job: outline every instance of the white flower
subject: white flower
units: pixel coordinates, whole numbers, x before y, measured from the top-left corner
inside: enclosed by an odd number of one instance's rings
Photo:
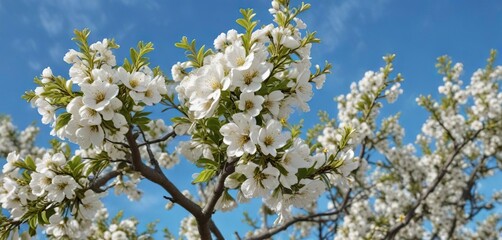
[[[267,120],[266,126],[260,129],[255,129],[251,134],[252,140],[260,146],[260,150],[263,154],[268,155],[276,156],[277,154],[276,149],[283,147],[286,143],[290,136],[289,132],[281,133],[282,127],[280,122],[274,119]]]
[[[254,42],[266,43],[270,41],[269,40],[268,35],[273,28],[274,28],[273,24],[270,24],[260,29],[254,31],[251,36],[251,41]]]
[[[236,167],[236,172],[244,174],[248,178],[241,184],[241,190],[243,194],[246,198],[251,198],[264,195],[269,191],[273,190],[278,187],[279,183],[278,179],[279,171],[269,163],[265,169],[261,170],[260,167],[253,162],[249,162],[245,165],[241,164]],[[257,167],[260,170],[256,171]]]
[[[183,78],[187,75],[185,71],[186,65],[187,65],[185,62],[183,63],[178,62],[172,66],[171,70],[171,74],[175,82],[179,82],[183,80]]]
[[[81,148],[89,148],[92,143],[95,146],[101,146],[103,142],[104,138],[104,133],[103,129],[99,126],[83,126],[76,131],[76,135],[78,138],[78,144],[79,144]],[[119,114],[116,115],[119,115],[123,117],[123,116]]]
[[[225,76],[224,66],[217,62],[205,66],[199,69],[197,76],[191,80],[194,84],[193,86],[194,90],[190,97],[191,98],[201,97],[203,98],[207,97],[213,93],[223,91],[228,89],[230,85],[230,79]]]
[[[228,123],[224,125],[220,128],[220,133],[223,135],[224,139],[223,138],[224,143],[228,145],[227,151],[227,155],[231,157],[232,156],[240,157],[245,153],[254,154],[256,151],[256,145],[251,141],[250,132],[257,128],[255,119],[248,115],[241,113],[237,113],[232,116],[233,122]]]
[[[96,80],[91,84],[85,83],[81,85],[81,89],[84,94],[82,100],[84,104],[88,107],[97,111],[101,111],[110,103],[111,99],[115,98],[119,91],[118,86],[114,84],[109,84],[108,82],[104,82],[100,80]]]
[[[212,116],[218,105],[220,96],[221,96],[221,92],[219,91],[215,91],[215,92],[211,94],[205,98],[201,97],[194,98],[190,103],[191,104],[189,110],[193,112],[195,119],[201,119],[203,118]]]
[[[52,77],[53,77],[53,75],[52,71],[50,67],[48,67],[44,69],[42,73],[42,83],[46,83],[50,82]]]
[[[313,97],[312,85],[308,82],[310,77],[310,72],[307,68],[299,74],[296,81],[296,85],[294,89],[296,94],[296,97],[300,105],[304,111],[308,111],[309,107],[305,103],[312,99],[312,95]]]
[[[63,59],[65,62],[69,64],[80,63],[83,56],[83,54],[74,50],[75,49],[70,49],[65,55]]]
[[[121,101],[117,98],[113,98],[107,106],[102,110],[100,112],[101,115],[104,120],[108,121],[113,119],[115,114],[119,114],[114,111],[116,111],[121,109],[123,105]]]
[[[215,49],[218,50],[224,50],[227,45],[228,45],[226,35],[225,33],[222,33],[214,40],[213,44]]]
[[[9,172],[15,169],[14,163],[19,160],[20,156],[21,155],[17,154],[14,150],[14,152],[10,152],[6,158],[7,162],[3,167],[2,171],[4,174]]]
[[[259,60],[255,58],[255,60],[248,69],[240,71],[236,69],[232,69],[231,74],[232,83],[235,87],[239,87],[242,92],[254,92],[258,91],[261,87],[261,83],[269,77],[272,69],[273,65],[267,62],[264,63],[256,61]]]
[[[326,74],[321,74],[311,80],[315,83],[316,89],[320,89],[322,88],[326,78]]]
[[[225,50],[226,47],[234,44],[237,45],[242,45],[242,41],[237,31],[233,29],[232,29],[227,32],[227,33],[228,34],[222,33],[214,40],[213,44],[215,49],[218,50]]]
[[[52,180],[52,184],[47,187],[46,191],[48,192],[47,197],[49,200],[57,202],[62,202],[65,198],[69,199],[73,199],[75,196],[75,192],[74,192],[79,186],[73,178],[69,176],[65,175],[56,175]]]
[[[297,183],[298,180],[295,174],[297,173],[299,168],[307,168],[314,164],[312,162],[308,161],[310,156],[310,150],[307,144],[304,143],[300,138],[296,138],[292,147],[291,147],[284,152],[281,163],[284,168],[288,171],[288,176],[280,175],[280,181],[283,186],[289,188],[293,185]]]
[[[70,79],[72,82],[80,85],[81,84],[88,81],[90,78],[88,75],[88,66],[84,65],[87,63],[85,62],[80,62],[75,64],[70,68],[69,73]]]
[[[159,76],[156,76],[150,81],[153,82],[156,84],[157,88],[156,88],[159,93],[159,94],[163,95],[167,95],[168,94],[168,90],[166,85],[166,81],[164,77],[161,75],[157,75]]]
[[[91,190],[87,190],[84,194],[84,198],[82,199],[81,200],[81,204],[77,205],[79,206],[79,213],[82,218],[92,220],[98,210],[101,209],[103,205],[100,200],[100,195],[95,193]]]
[[[144,92],[147,88],[148,80],[149,77],[142,72],[138,72],[128,73],[124,68],[120,67],[119,66],[118,72],[118,76],[122,83],[130,89],[135,91],[138,92]]]
[[[264,102],[263,104],[264,108],[268,109],[273,116],[278,116],[280,107],[280,102],[283,98],[284,100],[284,94],[279,90],[275,90],[277,91],[274,91],[264,97]]]
[[[37,106],[39,114],[42,115],[42,123],[44,124],[48,124],[54,121],[55,119],[55,110],[57,109],[44,99],[43,98],[39,98],[35,101],[35,105]]]
[[[116,70],[112,69],[112,67],[108,65],[104,65],[99,69],[93,69],[91,72],[92,79],[110,83],[111,84],[116,84],[120,82],[118,75]]]
[[[230,211],[237,207],[237,204],[234,198],[233,198],[226,190],[218,200],[215,206],[215,208],[224,212]]]
[[[46,171],[45,173],[32,172],[31,177],[32,178],[29,185],[30,185],[32,192],[35,196],[41,196],[45,193],[45,189],[47,189],[49,185],[53,184],[52,183],[52,180],[55,176],[54,172],[50,171]]]
[[[144,92],[142,100],[146,105],[150,106],[159,102],[160,102],[161,98],[161,96],[158,89],[158,85],[157,82],[153,81],[150,81],[145,92]]]
[[[102,118],[98,111],[95,110],[84,105],[79,109],[79,113],[80,119],[79,117],[80,122],[78,122],[82,125],[88,126],[92,126],[101,124],[102,120]]]
[[[254,93],[249,93],[243,92],[245,93],[241,93],[239,102],[238,107],[241,110],[252,116],[256,116],[260,113],[262,109],[262,105],[265,99],[262,96],[258,95],[255,96]]]
[[[227,47],[225,51],[225,58],[229,67],[241,71],[249,69],[253,62],[254,57],[254,53],[252,52],[248,55],[246,57],[246,51],[244,47],[236,45],[232,45],[228,47]]]
[[[296,24],[296,28],[300,29],[304,29],[308,26],[299,18],[296,17],[292,20],[294,20]]]
[[[57,238],[59,237],[59,238],[63,237],[66,233],[66,224],[62,216],[57,213],[56,213],[49,218],[49,224],[46,231],[48,235],[51,235]]]
[[[343,161],[343,163],[338,169],[343,176],[346,177],[354,170],[359,166],[359,162],[354,160],[354,153],[352,149],[347,150],[347,151],[340,154],[340,158],[339,159]]]
[[[42,161],[38,160],[36,164],[36,171],[40,173],[45,173],[54,170],[63,165],[66,161],[66,157],[62,153],[58,153],[51,155],[50,153],[46,153],[42,158]]]
[[[321,180],[317,179],[312,180],[308,179],[302,179],[299,184],[303,185],[303,186],[299,191],[292,195],[291,196],[290,200],[292,204],[296,207],[301,208],[305,208],[319,197],[319,195],[325,191],[326,187],[324,183]]]
[[[283,45],[288,48],[293,49],[297,48],[300,46],[300,42],[293,36],[291,30],[287,28],[280,27],[272,30],[271,32],[272,38],[273,36],[274,43]]]
[[[95,55],[95,59],[99,61],[102,61],[107,64],[111,66],[115,66],[116,64],[116,59],[112,52],[108,47],[109,42],[106,38],[101,41],[103,42],[99,41],[90,45],[90,49],[96,52]]]

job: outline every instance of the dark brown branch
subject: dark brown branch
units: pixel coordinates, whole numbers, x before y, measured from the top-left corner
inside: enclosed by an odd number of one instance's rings
[[[105,191],[100,188],[103,186],[110,180],[122,174],[121,173],[121,172],[117,170],[112,171],[108,172],[104,175],[96,178],[92,180],[92,183],[90,187],[94,192],[99,193],[103,192]]]
[[[401,229],[408,225],[416,214],[416,210],[427,198],[436,188],[444,177],[448,171],[449,166],[452,164],[456,157],[461,151],[464,146],[472,140],[476,138],[478,134],[483,130],[481,129],[476,132],[472,137],[464,141],[460,146],[456,146],[453,153],[450,158],[447,162],[442,168],[440,172],[431,185],[427,188],[425,192],[411,208],[407,213],[404,221],[397,225],[396,225],[389,230],[384,238],[385,239],[393,239]]]
[[[224,166],[219,178],[213,194],[210,198],[203,210],[202,212],[205,217],[205,218],[210,219],[213,213],[216,203],[223,193],[224,189],[224,182],[227,177],[235,171],[235,168],[234,163],[237,161],[233,159],[231,163],[227,163],[226,166]]]
[[[460,198],[455,205],[456,205],[456,211],[461,213],[461,215],[464,211],[465,206],[468,200],[472,201],[471,202],[471,216],[468,217],[470,218],[474,216],[472,215],[477,215],[477,213],[473,214],[472,210],[474,209],[474,205],[475,205],[471,192],[475,182],[477,175],[477,174],[480,169],[484,164],[487,158],[487,156],[483,156],[480,161],[475,167],[470,174],[469,178]],[[454,233],[457,226],[457,222],[458,222],[457,216],[455,216],[452,222],[448,232],[448,236],[447,239],[451,239],[452,238]]]
[[[305,216],[302,216],[296,217],[283,224],[280,226],[273,228],[268,231],[257,236],[252,237],[247,240],[260,240],[269,238],[278,233],[285,230],[295,223],[307,221],[312,221],[320,218],[326,216],[330,216],[338,214],[344,210],[349,204],[351,189],[349,189],[345,195],[344,199],[341,206],[337,209],[336,210],[322,213],[313,214]]]
[[[162,171],[157,160],[156,159],[151,149],[150,144],[148,144],[146,145],[147,149],[147,152],[149,156],[150,160],[150,164],[154,166],[155,170],[158,172],[162,172]],[[147,142],[145,133],[144,132],[139,126],[138,128],[141,134],[144,141]]]
[[[220,240],[224,240],[225,239],[224,237],[213,221],[214,220],[210,220],[209,225],[209,227],[212,233],[215,235],[216,239]]]
[[[164,136],[161,138],[155,140],[149,141],[144,140],[146,141],[144,143],[138,144],[139,147],[146,146],[144,145],[149,145],[162,142],[167,140],[171,137],[175,137],[176,135],[175,131],[173,130],[172,132],[168,133]]]
[[[126,148],[130,148],[128,144],[121,142],[113,141],[107,138],[105,138],[105,141],[107,141],[114,144],[120,145]]]
[[[130,146],[132,161],[135,170],[140,172],[144,177],[153,182],[159,185],[165,189],[171,196],[174,202],[175,202],[192,214],[197,220],[199,233],[202,239],[211,239],[211,233],[208,220],[202,221],[201,220],[205,219],[200,206],[199,206],[191,200],[184,196],[180,190],[162,173],[164,172],[158,172],[151,168],[145,165],[142,161],[141,156],[138,145],[135,138],[132,133],[132,128],[126,134],[127,141]]]
[[[451,132],[443,123],[438,115],[437,116],[436,109],[430,109],[432,110],[431,112],[436,121],[438,122],[441,127],[442,128],[444,129],[448,136],[453,142],[455,144],[457,143],[455,138],[453,136]]]

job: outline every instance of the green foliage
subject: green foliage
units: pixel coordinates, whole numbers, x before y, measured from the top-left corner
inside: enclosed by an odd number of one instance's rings
[[[203,169],[193,181],[192,183],[194,184],[197,183],[207,182],[216,174],[216,170],[212,169]]]
[[[250,226],[254,229],[259,229],[258,221],[251,218],[248,212],[246,211],[244,211],[243,214],[244,220],[243,218],[242,222]]]
[[[57,131],[68,124],[68,123],[71,119],[71,113],[66,112],[59,115],[56,120],[55,131]]]
[[[130,55],[131,61],[130,63],[128,59],[124,59],[124,62],[123,67],[126,71],[130,72],[134,72],[140,70],[143,66],[147,66],[149,64],[149,60],[145,55],[150,52],[154,50],[153,45],[153,43],[149,42],[145,44],[144,42],[140,41],[139,43],[138,41],[137,49],[131,48],[130,51]]]
[[[199,49],[197,50],[196,46],[196,42],[197,41],[193,40],[189,42],[186,36],[183,36],[180,42],[176,43],[175,44],[176,47],[183,49],[186,51],[186,55],[192,64],[193,67],[198,68],[202,67],[204,64],[204,58],[212,54],[212,50],[208,49],[209,50],[205,50],[205,46],[204,45]]]
[[[253,9],[241,9],[240,12],[241,13],[243,17],[239,19],[236,20],[237,23],[244,28],[246,32],[245,33],[242,37],[243,43],[244,48],[246,49],[246,53],[248,53],[250,49],[252,44],[251,40],[251,36],[254,29],[257,25],[258,21],[253,21],[253,17],[256,15],[253,11]]]
[[[300,6],[296,8],[292,8],[288,5],[290,5],[289,0],[279,0],[278,2],[282,8],[289,9],[291,10],[289,11],[284,11],[286,12],[281,11],[276,13],[275,16],[274,22],[275,22],[280,26],[284,27],[288,27],[291,21],[301,13],[309,9],[311,6],[310,4],[302,2]]]
[[[138,111],[140,112],[134,112],[130,122],[133,124],[137,125],[140,128],[145,131],[148,131],[149,129],[150,128],[146,125],[151,121],[149,117],[148,116],[152,113],[150,112]]]

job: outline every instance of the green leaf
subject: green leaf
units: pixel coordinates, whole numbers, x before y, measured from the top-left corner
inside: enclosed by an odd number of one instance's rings
[[[57,131],[68,124],[68,123],[71,119],[72,114],[67,112],[66,112],[64,113],[63,113],[57,117],[56,122],[55,130]]]
[[[209,181],[216,173],[216,171],[212,169],[204,169],[204,170],[200,172],[200,173],[192,183],[194,184],[196,183],[200,183]]]
[[[344,160],[340,159],[338,159],[334,161],[330,164],[332,168],[336,169],[337,168],[341,166],[342,164],[343,166]]]
[[[218,118],[213,117],[206,120],[208,121],[206,123],[208,128],[215,132],[219,132],[221,126],[220,124],[220,120],[219,122]]]
[[[25,159],[26,166],[28,170],[35,171],[36,171],[36,165],[32,158],[29,156],[28,155]]]
[[[41,222],[45,224],[51,223],[49,221],[49,217],[51,216],[47,216],[47,211],[44,211],[40,213],[40,218],[42,219],[39,219],[39,222]]]
[[[205,167],[205,168],[217,170],[219,168],[219,164],[215,161],[207,158],[201,158],[196,162],[197,166],[201,167]]]

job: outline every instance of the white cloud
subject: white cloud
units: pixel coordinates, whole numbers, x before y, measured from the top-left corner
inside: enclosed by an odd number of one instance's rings
[[[312,13],[317,15],[312,18],[320,28],[319,31],[319,35],[327,47],[324,51],[328,53],[332,51],[349,38],[356,38],[360,33],[360,27],[353,24],[356,20],[363,22],[375,21],[383,14],[384,8],[388,0],[362,1],[364,0],[346,0],[327,5],[327,7],[320,10],[323,13]],[[363,40],[359,38],[358,42],[354,42],[359,46],[364,46]]]
[[[39,16],[40,22],[45,30],[51,35],[57,35],[62,30],[63,26],[63,22],[61,16],[53,12],[49,12],[45,7],[41,7],[39,11]]]
[[[29,60],[28,62],[28,66],[33,70],[36,71],[40,71],[41,69],[41,63],[33,60]]]
[[[151,10],[151,9],[155,9],[159,7],[160,6],[158,2],[153,0],[119,0],[121,3],[127,6],[135,6],[139,4]]]
[[[34,51],[37,51],[38,47],[37,43],[34,39],[28,38],[30,39],[17,39],[13,40],[12,45],[13,48],[22,53],[30,53]]]
[[[57,62],[62,60],[64,55],[63,49],[59,43],[55,43],[52,47],[49,48],[49,54],[52,60]]]
[[[126,37],[136,28],[136,24],[132,23],[130,24],[128,24],[123,28],[115,34],[114,35],[116,40],[119,42],[121,41]]]
[[[77,0],[62,0],[60,1],[51,0],[47,1],[41,1],[39,7],[38,15],[42,26],[49,35],[54,36],[63,33],[70,32],[76,28],[82,28],[86,27],[95,30],[102,25],[106,23],[106,14],[101,2],[97,0],[75,1]]]

